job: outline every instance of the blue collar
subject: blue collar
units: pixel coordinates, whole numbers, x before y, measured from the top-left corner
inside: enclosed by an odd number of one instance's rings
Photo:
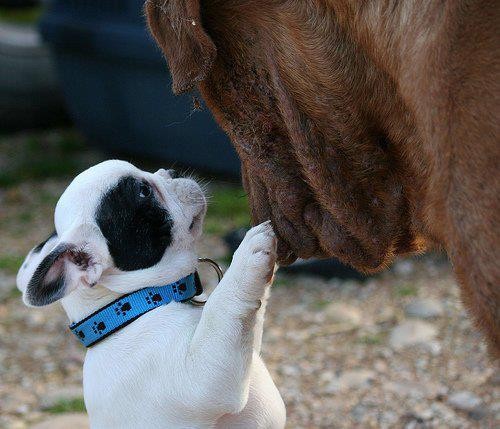
[[[195,272],[175,282],[162,286],[144,288],[121,297],[95,312],[84,319],[69,326],[71,331],[84,346],[89,347],[95,344],[129,324],[141,316],[157,307],[168,304],[173,301],[178,302],[186,302],[195,296],[200,294],[202,290],[198,274]]]

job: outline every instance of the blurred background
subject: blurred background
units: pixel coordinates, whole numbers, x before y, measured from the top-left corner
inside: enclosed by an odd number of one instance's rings
[[[228,265],[233,251],[250,222],[246,197],[239,180],[239,162],[229,142],[196,94],[175,98],[170,91],[170,78],[161,54],[146,30],[141,0],[65,0],[58,1],[0,0],[0,428],[87,428],[81,385],[84,350],[68,333],[66,316],[57,304],[45,309],[26,309],[15,286],[15,275],[26,253],[53,231],[53,207],[74,174],[110,156],[125,159],[145,169],[174,166],[177,170],[194,173],[209,184],[210,202],[200,254]],[[443,255],[434,254],[398,261],[390,271],[367,278],[333,260],[302,262],[278,272],[267,316],[263,355],[287,404],[288,428],[491,428],[500,426],[500,374],[488,359],[485,346],[465,314],[449,264]]]

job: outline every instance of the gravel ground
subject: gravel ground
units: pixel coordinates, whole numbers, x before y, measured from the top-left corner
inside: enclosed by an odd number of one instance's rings
[[[485,345],[472,327],[460,302],[458,290],[449,266],[441,257],[430,257],[399,261],[392,270],[363,282],[355,281],[323,280],[315,277],[278,275],[268,309],[263,350],[263,355],[286,402],[289,428],[500,428],[500,372],[488,358]],[[0,187],[0,428],[85,428],[81,388],[82,366],[84,351],[68,333],[66,316],[57,304],[45,309],[27,309],[14,289],[14,276],[20,257],[52,231],[52,206],[68,182],[68,178],[47,178],[27,177]],[[201,254],[227,261],[227,250],[219,234],[206,235],[201,247]],[[5,144],[19,143],[15,138],[0,143],[0,152],[5,154]],[[89,156],[86,161],[100,158]],[[0,155],[0,166],[5,162]]]

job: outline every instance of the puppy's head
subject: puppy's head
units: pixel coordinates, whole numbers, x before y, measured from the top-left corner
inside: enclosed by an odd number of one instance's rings
[[[196,259],[195,244],[202,231],[202,224],[206,209],[206,200],[200,187],[194,180],[173,177],[173,173],[162,169],[153,174],[143,171],[126,162],[113,160],[104,162],[85,171],[75,178],[58,201],[55,212],[55,233],[29,253],[17,277],[18,288],[22,291],[24,300],[28,305],[41,306],[57,301],[79,288],[92,287],[98,283],[116,292],[125,293],[141,287],[141,282],[151,283],[146,285],[160,284],[166,278],[186,275],[193,269]]]

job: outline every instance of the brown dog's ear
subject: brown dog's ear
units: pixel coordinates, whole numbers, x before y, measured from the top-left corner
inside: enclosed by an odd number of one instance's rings
[[[150,30],[166,57],[168,62],[173,81],[173,92],[178,94],[192,89],[195,84],[205,79],[210,71],[217,53],[215,45],[202,27],[200,9],[200,0],[148,0],[145,4],[145,11]]]

